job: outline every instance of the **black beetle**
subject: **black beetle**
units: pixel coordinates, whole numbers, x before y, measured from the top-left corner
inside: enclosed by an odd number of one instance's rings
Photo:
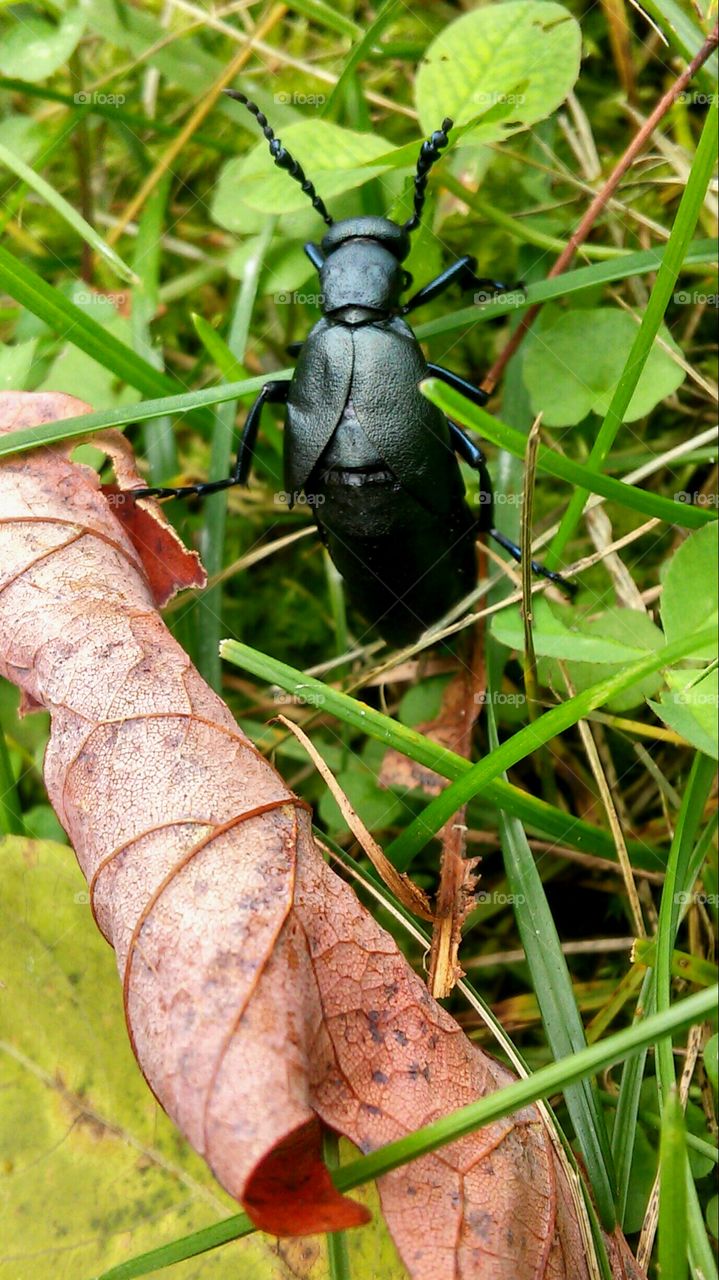
[[[305,251],[320,275],[323,315],[304,342],[293,347],[300,357],[291,381],[269,381],[262,389],[246,418],[233,473],[222,480],[180,487],[135,490],[136,496],[179,497],[208,494],[248,480],[262,409],[266,403],[286,403],[284,478],[288,506],[303,495],[312,508],[323,542],[346,583],[349,599],[386,640],[397,645],[411,642],[472,590],[476,582],[475,537],[488,532],[518,561],[520,549],[493,527],[493,487],[479,446],[420,393],[419,382],[433,374],[480,405],[487,403],[488,395],[446,368],[426,362],[411,327],[401,318],[454,284],[490,295],[506,289],[500,282],[477,277],[475,258],[463,256],[402,304],[399,298],[413,281],[402,265],[410,250],[410,232],[419,225],[429,170],[447,144],[452,122],[449,118],[421,145],[414,181],[414,212],[404,226],[377,215],[334,221],[302,169],[277,138],[259,107],[237,91],[225,90],[257,117],[275,162],[299,183],[329,228],[320,245],[306,244]],[[480,513],[476,517],[467,506],[458,456],[480,473]],[[564,579],[533,561],[533,570],[569,588]]]

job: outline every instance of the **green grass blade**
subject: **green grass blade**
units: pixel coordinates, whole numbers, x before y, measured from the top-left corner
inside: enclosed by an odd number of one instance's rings
[[[612,1152],[617,1184],[616,1206],[619,1221],[622,1226],[626,1216],[631,1174],[637,1130],[637,1119],[648,1050],[644,1048],[638,1053],[627,1059],[623,1066],[612,1138]],[[655,1012],[655,981],[653,971],[645,975],[637,1004],[635,1025]]]
[[[347,1235],[345,1231],[338,1231],[325,1234],[328,1258],[329,1280],[351,1280],[351,1272],[347,1242]],[[324,1130],[323,1135],[323,1158],[331,1174],[340,1168],[339,1140],[337,1134],[330,1130]]]
[[[324,0],[293,0],[291,6],[292,10],[299,13],[337,33],[346,36],[354,42],[360,39],[363,32],[363,28],[333,7]]]
[[[499,830],[505,868],[518,929],[524,949],[548,1042],[554,1059],[567,1057],[587,1047],[584,1029],[574,995],[571,977],[541,879],[523,828],[518,820],[500,812]],[[588,1078],[565,1089],[565,1100],[582,1154],[602,1225],[610,1232],[615,1226],[615,1178],[607,1129],[595,1081]],[[490,744],[493,750],[499,746],[492,698],[487,705]],[[490,688],[495,683],[490,675]]]
[[[682,904],[689,889],[688,876],[692,850],[695,844],[705,805],[716,774],[715,762],[700,753],[696,753],[684,794],[683,801],[670,851],[662,894],[656,940],[656,1001],[658,1013],[669,1008],[671,1000],[672,960]],[[675,1083],[675,1069],[671,1042],[657,1049],[657,1080],[661,1104]]]
[[[195,317],[195,327],[225,379],[239,380],[248,377],[243,363],[264,255],[272,237],[275,219],[268,219],[253,259],[247,264],[232,314],[228,343],[200,317]],[[197,624],[197,658],[199,669],[212,687],[219,691],[222,686],[222,666],[219,651],[220,641],[225,630],[223,623],[223,585],[218,583],[201,593],[195,613]],[[227,491],[221,491],[204,507],[200,546],[203,560],[210,579],[223,568],[227,513]],[[222,478],[230,473],[238,400],[233,399],[222,406],[216,414],[211,444],[209,479]]]
[[[222,657],[258,678],[274,684],[311,706],[320,707],[351,727],[393,748],[451,780],[464,776],[472,767],[468,760],[386,715],[300,671],[249,646],[233,640],[224,640],[221,645]],[[610,833],[573,817],[499,778],[489,782],[483,792],[483,798],[494,806],[518,817],[527,825],[559,841],[616,861],[616,850]],[[630,841],[628,849],[636,866],[656,869],[664,866],[665,857],[659,850],[639,841]],[[406,871],[411,862],[410,858],[395,863],[400,870]]]
[[[0,143],[0,162],[13,172],[39,195],[73,230],[99,254],[104,258],[120,278],[131,283],[138,283],[138,279],[134,272],[102,238],[95,230],[50,184],[13,152]]]
[[[530,283],[524,292],[515,290],[510,294],[480,305],[464,308],[417,326],[414,331],[421,341],[426,339],[495,319],[500,316],[522,311],[532,305],[582,293],[602,285],[657,271],[666,256],[666,245],[630,253],[621,258],[575,269],[557,277]],[[712,264],[716,262],[719,245],[716,239],[701,239],[690,244],[682,266]]]
[[[589,454],[587,465],[594,470],[601,469],[611,449],[653,346],[672,294],[695,228],[715,163],[717,148],[717,124],[719,117],[719,97],[714,96],[699,143],[686,187],[683,193],[657,277],[622,373],[603,421]],[[580,520],[588,494],[586,489],[578,489],[571,497],[546,558],[548,567],[556,567]]]
[[[624,667],[619,673],[598,682],[542,715],[533,723],[525,726],[438,795],[392,844],[387,851],[389,857],[399,865],[405,865],[460,808],[500,774],[602,705],[609,699],[645,676],[690,654],[698,643],[712,643],[715,635],[714,628],[705,628],[700,642],[697,637],[687,637]]]
[[[160,418],[167,414],[179,415],[257,393],[268,379],[263,375],[230,384],[221,384],[204,390],[171,395],[107,411],[102,411],[19,430],[0,437],[0,457],[19,451],[24,451],[65,440],[92,434],[113,427],[119,427]],[[289,370],[272,375],[276,378],[291,374]]]
[[[0,246],[0,285],[18,302],[47,324],[53,332],[70,341],[110,371],[120,380],[148,395],[173,395],[178,392],[179,384],[153,367],[87,315],[2,246]]]
[[[648,1044],[661,1043],[673,1035],[715,1013],[719,991],[716,987],[708,991],[694,994],[675,1004],[671,1009],[617,1033],[569,1057],[541,1068],[525,1080],[519,1080],[489,1096],[466,1106],[417,1131],[343,1167],[334,1181],[342,1191],[350,1190],[413,1159],[437,1149],[477,1129],[513,1113],[523,1107],[592,1075]]]
[[[658,1231],[658,1268],[662,1280],[688,1280],[687,1232],[687,1188],[685,1174],[687,1151],[683,1110],[677,1094],[677,1088],[673,1086],[666,1100],[662,1115],[660,1147],[660,1189]]]
[[[667,38],[671,46],[688,62],[698,53],[704,42],[704,34],[690,15],[690,11],[683,8],[674,0],[642,0],[643,7],[654,20]],[[713,54],[696,74],[696,80],[702,87],[710,92],[716,93],[716,84],[719,68],[716,54]]]
[[[171,179],[168,174],[150,195],[140,218],[133,256],[133,265],[141,280],[141,285],[133,290],[131,321],[133,347],[138,354],[159,371],[163,369],[162,352],[152,344],[152,322],[158,308],[161,253],[161,240],[165,219]],[[177,471],[177,452],[172,420],[169,415],[155,422],[151,428],[142,432],[143,453],[149,464],[149,480],[154,485],[167,484]]]
[[[24,835],[24,825],[8,748],[2,723],[0,723],[0,833],[7,835]]]
[[[375,17],[354,45],[345,60],[342,71],[337,81],[322,108],[322,116],[331,117],[342,100],[347,86],[351,80],[355,70],[366,57],[372,47],[376,42],[381,32],[396,15],[396,0],[384,0],[377,10]]]
[[[333,1179],[339,1189],[346,1192],[517,1111],[541,1098],[546,1098],[589,1075],[595,1075],[630,1054],[703,1020],[715,1008],[719,992],[715,989],[690,996],[675,1004],[672,1009],[621,1031],[567,1059],[547,1065],[527,1079],[520,1080],[415,1132],[341,1168]],[[174,1262],[193,1256],[250,1233],[253,1229],[246,1215],[240,1214],[115,1267],[104,1273],[97,1280],[133,1280]]]
[[[688,877],[693,860],[691,856],[706,802],[716,774],[716,762],[697,752],[691,770],[673,840],[664,883],[657,930],[656,985],[656,1005],[659,1016],[671,1008],[672,957],[682,904],[690,887]],[[700,1268],[706,1276],[716,1275],[716,1267],[691,1170],[685,1157],[685,1191],[689,1249],[691,1257],[700,1261]],[[660,1110],[662,1117],[676,1084],[673,1045],[670,1039],[656,1045],[656,1071]],[[705,1264],[712,1261],[712,1269],[707,1272]]]
[[[716,519],[716,515],[708,510],[672,500],[611,478],[582,464],[574,462],[540,443],[537,460],[539,469],[574,486],[596,493],[647,516],[654,517],[682,527],[697,528]],[[467,400],[458,392],[435,379],[430,378],[422,382],[421,386],[428,399],[454,420],[458,420],[492,442],[518,457],[524,457],[526,446],[526,436]]]
[[[671,964],[682,894],[690,893],[699,870],[695,849],[705,849],[707,831],[714,829],[711,823],[697,842],[697,834],[712,781],[714,769],[708,767],[706,758],[697,753],[684,791],[681,809],[676,823],[661,904],[658,937],[662,938],[658,962],[666,971]],[[641,1088],[646,1062],[646,1051],[625,1062],[622,1074],[612,1144],[617,1177],[617,1204],[620,1223],[626,1214]],[[652,1015],[657,1009],[657,968],[647,971],[637,1005],[637,1015],[639,1019]],[[673,1059],[670,1044],[668,1057],[659,1046],[657,1065],[661,1072],[660,1059],[667,1077],[667,1089],[674,1084]],[[669,1007],[668,979],[664,978],[662,997],[665,1009]]]
[[[87,103],[78,104],[72,95],[63,93],[44,84],[36,84],[17,78],[0,76],[0,90],[8,90],[27,96],[34,97],[61,104],[80,115],[95,115],[103,118],[113,125],[124,125],[136,135],[146,132],[154,133],[161,137],[175,138],[180,131],[178,127],[140,113],[126,110],[122,105],[99,102],[96,95],[92,95]],[[237,153],[236,147],[221,141],[215,136],[198,131],[193,133],[193,142],[232,159]],[[62,135],[66,137],[67,129],[63,122]]]

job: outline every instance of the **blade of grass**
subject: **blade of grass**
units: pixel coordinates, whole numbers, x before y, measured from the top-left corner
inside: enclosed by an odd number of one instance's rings
[[[596,493],[648,516],[664,520],[682,527],[697,528],[716,519],[716,515],[708,510],[672,500],[614,479],[585,465],[574,462],[544,445],[540,445],[538,451],[538,465],[539,469],[576,487]],[[502,448],[518,457],[523,457],[526,447],[526,436],[467,400],[457,391],[431,378],[423,381],[420,386],[428,399],[454,420],[458,420]]]
[[[503,315],[521,311],[535,304],[592,290],[603,284],[612,283],[637,275],[642,275],[658,270],[665,256],[666,245],[646,250],[633,252],[620,259],[579,268],[556,277],[530,283],[524,292],[516,290],[495,300],[476,306],[466,307],[415,327],[415,334],[422,340],[493,319]],[[682,267],[715,263],[719,246],[715,239],[701,239],[690,244]]]
[[[131,318],[133,345],[138,354],[154,367],[162,371],[162,353],[152,345],[151,325],[159,304],[159,283],[161,252],[161,239],[170,187],[170,178],[160,184],[147,203],[139,223],[133,258],[133,265],[141,279],[141,286],[133,291]],[[156,422],[151,430],[143,430],[143,452],[149,463],[149,480],[154,485],[166,484],[177,472],[177,452],[171,416],[167,415]]]
[[[672,957],[692,860],[691,855],[705,803],[716,774],[715,762],[698,752],[695,758],[670,853],[662,895],[656,941],[656,1005],[659,1016],[671,1007]],[[708,1277],[716,1274],[716,1267],[691,1170],[685,1154],[684,1175],[689,1251],[696,1266]],[[671,1039],[656,1044],[656,1074],[660,1113],[662,1117],[676,1084],[673,1045]],[[686,795],[692,798],[691,806],[686,803]]]
[[[0,832],[6,835],[24,835],[24,828],[15,780],[3,727],[0,722]]]
[[[258,393],[267,380],[266,374],[229,384],[222,384],[203,390],[170,395],[108,411],[102,411],[45,424],[39,427],[21,429],[0,438],[0,457],[19,451],[23,451],[98,432],[111,427],[119,427],[163,417],[165,414],[184,415],[192,411]],[[291,369],[273,373],[273,378],[280,379],[291,374]]]
[[[345,1231],[338,1231],[325,1234],[328,1258],[329,1280],[351,1280],[351,1272],[347,1242],[347,1236]],[[323,1157],[328,1169],[333,1173],[339,1169],[340,1165],[339,1140],[337,1134],[330,1130],[325,1130],[323,1134]]]
[[[325,26],[339,34],[346,36],[353,41],[357,41],[362,35],[363,28],[349,18],[335,9],[323,0],[292,0],[291,7],[294,11],[300,13],[314,21]]]
[[[668,940],[663,943],[664,954],[667,947],[673,952],[678,916],[666,914],[675,907],[674,898],[691,891],[698,871],[697,859],[692,851],[698,845],[704,848],[706,831],[697,842],[697,832],[712,782],[711,773],[701,761],[707,759],[697,754],[689,775],[673,837],[670,855],[674,885],[666,896],[666,886],[662,898],[664,917],[662,928],[668,932]],[[626,1062],[622,1073],[612,1145],[618,1184],[617,1203],[620,1222],[625,1221],[636,1132],[636,1124],[646,1057],[644,1052]],[[649,1016],[656,1011],[657,968],[646,973],[637,1005],[637,1020]],[[674,919],[674,929],[669,928]]]
[[[103,257],[121,279],[134,284],[139,283],[138,278],[133,271],[82,216],[43,178],[13,152],[0,143],[0,162],[37,193],[80,237]]]
[[[575,1000],[571,977],[541,879],[520,820],[499,812],[499,830],[503,856],[516,921],[529,966],[532,980],[548,1042],[554,1059],[567,1057],[587,1047],[584,1026]],[[588,1078],[565,1090],[565,1101],[584,1160],[600,1218],[605,1229],[612,1232],[615,1225],[615,1177],[608,1134],[595,1080]],[[504,664],[499,645],[491,641],[488,662],[488,687],[491,695],[499,692]],[[493,752],[499,747],[493,696],[489,697],[487,705],[487,721],[490,746]]]
[[[705,1018],[716,1006],[718,991],[714,989],[691,996],[675,1004],[672,1009],[621,1031],[567,1059],[547,1065],[525,1080],[520,1080],[439,1120],[419,1131],[338,1169],[333,1180],[340,1190],[348,1191],[521,1109],[590,1075],[595,1075],[625,1057]],[[251,1233],[254,1229],[247,1215],[239,1214],[114,1267],[100,1276],[97,1280],[131,1280]]]
[[[719,98],[714,95],[698,146],[687,184],[684,190],[661,265],[641,322],[606,414],[589,453],[587,465],[594,470],[601,469],[611,449],[650,353],[671,298],[698,218],[714,166],[717,148],[717,123],[719,119]],[[572,494],[556,535],[545,558],[548,567],[556,567],[580,520],[588,494],[586,489],[578,489]]]
[[[658,1240],[658,1267],[662,1280],[688,1280],[687,1232],[687,1189],[685,1175],[687,1149],[683,1111],[676,1086],[673,1086],[666,1100],[661,1120],[660,1154],[659,1158],[660,1188]]]
[[[698,638],[685,638],[626,666],[618,673],[594,684],[587,689],[548,711],[532,724],[525,726],[438,795],[389,847],[388,856],[399,865],[405,865],[449,819],[490,781],[598,707],[634,682],[663,667],[668,666],[691,653]],[[701,634],[701,643],[712,643],[716,630],[707,627]]]
[[[671,46],[689,62],[703,45],[704,33],[694,22],[689,11],[682,9],[675,0],[642,0],[644,9],[655,21],[667,38]],[[696,78],[705,90],[716,93],[716,80],[719,73],[719,65],[714,54],[697,73]]]
[[[180,132],[178,127],[136,112],[126,110],[122,105],[98,101],[97,95],[91,95],[88,102],[77,103],[72,95],[63,93],[42,84],[36,84],[20,79],[0,75],[0,90],[7,90],[67,106],[80,115],[96,115],[107,120],[113,125],[122,124],[134,133],[147,131],[161,136],[174,137]],[[197,131],[193,136],[193,142],[233,159],[238,152],[234,146],[220,141],[214,136]],[[63,126],[62,135],[67,133]]]
[[[243,364],[252,314],[256,299],[263,257],[273,235],[275,220],[269,219],[264,228],[255,254],[245,265],[242,283],[238,291],[231,319],[227,344],[205,321],[199,328],[201,338],[209,342],[224,378],[241,379],[247,377]],[[197,660],[200,671],[214,689],[219,691],[222,686],[222,666],[219,651],[219,644],[225,629],[222,622],[223,604],[223,584],[218,582],[201,593],[195,613],[197,624]],[[224,562],[224,548],[227,517],[227,493],[225,489],[204,506],[200,545],[202,557],[210,579],[222,569]],[[208,477],[212,479],[227,476],[230,471],[238,399],[234,399],[221,406],[215,416],[215,426],[213,430]]]
[[[393,748],[451,780],[459,778],[468,773],[472,766],[468,760],[348,695],[245,644],[225,639],[221,645],[222,657],[258,678],[277,685],[294,697],[335,716],[345,724]],[[616,861],[616,852],[612,838],[604,831],[573,817],[512,785],[497,779],[489,782],[483,793],[483,800],[518,817],[529,826],[547,834],[561,843],[569,844]],[[639,866],[655,869],[664,865],[664,857],[659,850],[634,840],[629,846],[633,861]],[[394,861],[399,870],[407,871],[410,859]]]
[[[373,20],[363,33],[362,37],[353,46],[349,54],[345,59],[342,72],[322,108],[321,116],[332,118],[344,95],[346,87],[351,80],[356,68],[366,56],[384,28],[396,15],[396,11],[399,7],[398,0],[384,0],[377,10]]]
[[[36,273],[0,246],[0,284],[7,293],[41,320],[60,337],[71,342],[112,372],[117,378],[145,394],[159,396],[176,395],[181,388],[180,384],[151,365],[76,306],[59,291],[48,284]]]

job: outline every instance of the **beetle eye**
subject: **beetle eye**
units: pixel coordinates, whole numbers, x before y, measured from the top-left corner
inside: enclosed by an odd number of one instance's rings
[[[412,285],[413,281],[413,277],[411,273],[403,269],[403,283],[402,287],[404,291]]]

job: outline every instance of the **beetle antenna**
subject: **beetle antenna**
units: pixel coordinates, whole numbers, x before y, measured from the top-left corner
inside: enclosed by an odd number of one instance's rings
[[[404,230],[408,232],[412,231],[419,225],[424,204],[429,171],[440,156],[440,152],[448,144],[448,134],[453,126],[453,119],[445,118],[442,122],[440,129],[432,133],[431,137],[423,142],[419,153],[414,181],[414,214],[404,223]]]
[[[303,169],[276,137],[264,114],[258,106],[239,91],[225,88],[223,92],[233,99],[242,103],[257,120],[269,145],[270,152],[276,165],[287,172],[301,186],[302,190],[310,199],[313,206],[328,226],[333,225],[333,220],[320,196],[318,195],[312,182],[307,179]]]

